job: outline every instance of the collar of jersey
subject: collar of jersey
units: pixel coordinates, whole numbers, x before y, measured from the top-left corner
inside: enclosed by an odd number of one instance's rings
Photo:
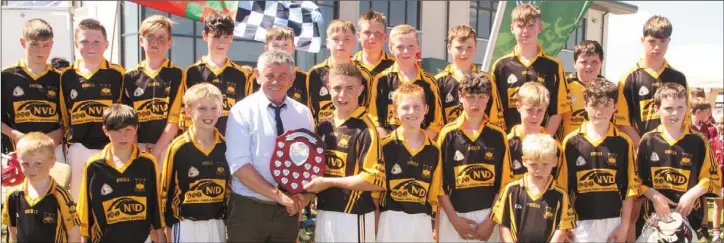
[[[423,134],[423,140],[424,138],[423,144],[416,149],[417,150],[412,150],[412,148],[408,145],[407,140],[401,132],[399,132],[399,129],[395,129],[394,132],[396,138],[401,141],[403,145],[410,154],[413,157],[421,151],[427,146],[431,144],[430,140],[426,133],[423,129],[419,129],[419,132]]]
[[[186,133],[185,135],[186,137],[196,148],[207,156],[211,153],[217,144],[221,143],[222,140],[221,135],[218,130],[214,127],[214,146],[210,146],[208,149],[204,149],[200,144],[198,144],[195,133],[194,134],[193,129],[189,128]]]
[[[676,138],[671,137],[671,136],[665,129],[663,123],[656,128],[656,131],[660,133],[662,138],[671,146],[672,146],[682,139],[688,134],[691,133],[689,128],[688,127],[684,127],[682,132],[680,136]],[[682,126],[687,126],[684,124],[682,124]]]
[[[514,125],[511,129],[511,133],[510,131],[511,136],[509,137],[519,137],[521,141],[525,138],[524,134],[519,130],[522,129],[522,125],[518,124],[519,125]],[[547,129],[541,126],[539,126],[540,130],[539,129],[539,133],[548,133]]]
[[[82,60],[82,59],[78,58],[74,63],[72,67],[76,72],[79,75],[83,77],[87,80],[94,75],[97,71],[110,68],[109,65],[108,61],[104,58],[102,60],[100,64],[97,69],[92,71],[88,74],[82,74],[79,69],[80,64]]]
[[[455,75],[457,69],[454,64],[450,64],[445,67],[444,72],[446,72],[455,79],[458,83],[462,81],[463,77],[459,77]],[[473,64],[472,67],[471,71],[473,72],[477,72],[477,66]]]
[[[602,143],[607,137],[611,137],[616,136],[616,134],[614,124],[610,123],[609,122],[609,127],[606,133],[606,136],[597,141],[590,137],[587,133],[587,128],[586,130],[587,123],[591,123],[588,121],[584,121],[580,126],[578,130],[580,134],[582,134],[586,140],[590,143],[595,147],[596,147]]]
[[[359,51],[355,53],[352,59],[356,61],[361,65],[369,70],[371,70],[377,67],[383,60],[387,60],[390,59],[387,53],[382,50],[382,53],[379,59],[374,64],[370,65],[366,65],[363,60],[363,51]]]
[[[137,68],[141,70],[147,75],[151,78],[154,79],[163,68],[168,67],[172,67],[172,65],[171,61],[167,58],[166,57],[160,68],[155,71],[150,70],[146,68],[146,60],[140,61],[142,62],[138,64]]]
[[[36,80],[41,77],[45,75],[48,71],[52,70],[52,66],[50,64],[46,63],[45,68],[43,71],[36,75],[33,74],[30,70],[27,65],[27,60],[24,59],[26,58],[21,58],[17,65],[17,66],[23,69],[24,72],[34,80]]]
[[[103,150],[101,153],[104,154],[104,159],[107,164],[118,171],[118,172],[123,173],[134,160],[139,156],[140,152],[139,148],[135,143],[133,146],[131,155],[128,160],[124,162],[122,167],[118,168],[117,168],[113,162],[112,153],[112,145],[109,143]]]
[[[29,181],[26,177],[22,185],[22,189],[24,193],[24,197],[27,202],[31,207],[33,206],[42,200],[45,196],[50,194],[54,192],[56,183],[52,176],[48,175],[49,179],[49,184],[45,192],[34,199],[31,198],[28,193],[27,189]]]
[[[538,57],[542,57],[543,55],[543,51],[542,47],[538,44],[537,47],[537,51],[538,49],[537,55],[532,59],[527,61],[527,62],[523,60],[520,54],[517,49],[518,46],[516,45],[513,49],[513,56],[515,56],[519,61],[521,63],[525,66],[528,67],[534,63],[537,59]]]
[[[478,133],[476,134],[470,134],[465,130],[463,125],[467,123],[467,119],[465,119],[466,115],[467,114],[463,111],[460,115],[454,122],[455,122],[455,126],[467,137],[472,141],[476,141],[482,132],[485,126],[489,121],[487,115],[484,115],[483,119],[479,127],[478,128]]]
[[[218,76],[220,74],[224,71],[226,67],[232,67],[232,64],[230,58],[227,56],[225,63],[225,64],[217,69],[212,68],[212,65],[208,62],[206,61],[206,57],[208,56],[202,56],[199,62],[199,63],[204,64],[205,64],[207,68],[213,72],[214,74]]]
[[[645,68],[641,66],[640,62],[644,60],[641,59],[640,60],[636,62],[636,67],[640,69],[642,69],[656,79],[658,79],[661,74],[665,69],[670,67],[667,60],[665,58],[662,67],[658,70],[654,70],[650,68]]]
[[[404,80],[401,74],[401,72],[399,66],[397,62],[396,62],[391,66],[390,71],[391,72],[395,72],[397,77],[400,81],[404,83],[417,81],[418,80],[423,80],[422,76],[423,74],[423,70],[418,66],[416,66],[417,72],[416,71],[416,76],[414,80]]]
[[[350,114],[343,124],[347,121],[353,118],[357,119],[361,119],[365,114],[366,116],[366,110],[363,106],[359,106]]]
[[[527,195],[534,201],[536,201],[540,199],[545,192],[546,191],[553,189],[556,185],[556,183],[554,179],[553,181],[553,176],[549,175],[544,190],[539,192],[538,195],[533,196],[529,190],[528,180],[526,179],[527,177],[528,172],[526,172],[521,179],[522,183],[520,184],[524,189]]]
[[[569,83],[573,82],[577,82],[583,85],[584,85],[584,83],[578,76],[577,72],[574,71],[568,75],[566,79],[570,82]],[[604,78],[605,80],[605,77],[599,74],[597,77],[598,78]]]

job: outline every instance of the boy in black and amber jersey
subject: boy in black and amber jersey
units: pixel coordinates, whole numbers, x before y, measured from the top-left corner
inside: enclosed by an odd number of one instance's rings
[[[381,13],[369,8],[369,10],[361,14],[357,27],[357,38],[363,50],[356,52],[352,58],[352,59],[370,72],[372,78],[394,64],[395,59],[384,51],[384,43],[387,39],[386,26],[386,17]]]
[[[528,168],[528,172],[521,179],[511,182],[505,187],[494,208],[494,219],[500,226],[501,238],[506,242],[563,242],[565,238],[565,232],[575,227],[574,216],[570,207],[568,195],[565,190],[559,187],[551,175],[551,172],[557,161],[558,147],[557,143],[550,135],[540,133],[528,135],[523,142],[523,165]]]
[[[157,242],[165,242],[166,238],[163,232],[164,224],[157,180],[157,165],[154,157],[150,154],[141,151],[135,143],[138,125],[138,118],[134,109],[126,105],[120,104],[113,104],[103,112],[103,133],[109,137],[110,142],[101,152],[90,157],[83,169],[82,182],[78,204],[78,213],[81,224],[80,229],[83,242],[106,242],[110,241],[127,242],[145,242],[152,231]]]
[[[247,95],[247,90],[251,89],[252,83],[249,82],[250,70],[247,70],[232,62],[227,53],[232,42],[235,25],[234,20],[224,12],[216,11],[206,16],[204,22],[204,29],[202,33],[202,37],[207,44],[208,56],[202,56],[200,60],[186,69],[186,80],[183,86],[184,91],[195,84],[204,82],[213,84],[224,94],[222,115],[216,124],[216,128],[224,135],[229,111],[237,101],[241,101]],[[184,115],[181,121],[180,129],[185,130],[193,124],[188,116]]]
[[[511,14],[511,27],[517,43],[512,53],[502,57],[495,62],[490,70],[495,79],[504,111],[506,127],[509,131],[515,125],[520,123],[520,117],[516,107],[518,90],[526,82],[537,82],[543,84],[549,91],[551,97],[544,119],[546,129],[552,134],[556,132],[561,122],[561,114],[571,111],[570,107],[563,66],[557,58],[544,53],[542,47],[537,44],[537,36],[542,29],[541,14],[540,8],[532,4],[524,4],[516,7]]]
[[[60,74],[48,64],[47,60],[53,46],[53,29],[46,21],[39,19],[30,19],[23,25],[23,36],[19,41],[25,52],[25,56],[14,65],[2,69],[0,88],[2,92],[0,104],[2,111],[0,118],[2,122],[2,153],[8,153],[14,151],[14,143],[26,133],[33,131],[42,132],[52,137],[56,144],[61,144],[63,130],[60,125],[58,97]],[[56,158],[60,161],[65,162],[62,146],[57,146],[56,151]]]
[[[431,218],[436,212],[438,207],[438,197],[442,192],[442,167],[440,150],[437,146],[421,127],[427,107],[425,100],[425,90],[418,85],[411,83],[405,83],[398,88],[393,96],[394,115],[401,121],[400,127],[394,130],[382,140],[382,158],[385,162],[386,190],[381,197],[381,211],[378,228],[377,242],[433,242]]]
[[[83,167],[89,157],[99,152],[110,141],[103,133],[103,112],[114,103],[121,102],[124,75],[125,71],[121,66],[111,63],[103,57],[103,53],[108,46],[106,31],[101,23],[93,19],[84,19],[75,29],[75,45],[83,59],[77,59],[72,68],[68,69],[61,75],[59,96],[60,102],[60,112],[66,132],[66,138],[70,146],[67,153],[67,161],[71,168],[71,193],[74,199],[78,200],[80,189]]]
[[[459,25],[450,29],[448,33],[448,41],[447,48],[453,58],[453,64],[448,65],[442,72],[438,73],[435,77],[441,97],[442,110],[445,124],[455,121],[462,112],[462,107],[459,100],[459,87],[465,75],[469,75],[478,72],[477,68],[473,63],[473,56],[476,52],[477,47],[475,31],[469,25]],[[493,79],[489,74],[481,71],[490,81],[491,89],[488,95],[489,101],[484,109],[489,122],[498,126],[505,130],[505,123],[503,119],[502,107],[497,88]]]
[[[337,19],[330,22],[326,30],[327,36],[327,47],[330,51],[330,57],[321,63],[314,66],[308,71],[306,89],[308,93],[309,101],[308,105],[316,121],[330,117],[334,108],[329,93],[328,87],[330,70],[335,65],[346,63],[354,63],[362,74],[363,91],[359,98],[360,106],[367,107],[369,103],[369,88],[372,78],[367,70],[351,59],[351,53],[354,48],[354,40],[355,28],[353,24],[346,20]]]
[[[51,168],[56,163],[55,156],[55,144],[52,138],[40,132],[31,132],[24,136],[18,141],[16,152],[25,180],[20,190],[8,194],[3,205],[2,216],[3,224],[9,226],[10,239],[15,242],[80,242],[80,237],[79,227],[80,223],[76,211],[75,204],[69,192],[55,181],[50,175]]]
[[[620,242],[626,240],[634,198],[638,195],[638,180],[635,170],[633,150],[634,146],[630,138],[619,130],[610,122],[616,108],[617,94],[617,85],[601,78],[587,84],[583,97],[588,120],[566,137],[563,142],[563,150],[568,169],[562,173],[568,173],[569,181],[568,191],[577,217],[576,227],[573,231],[576,242]]]
[[[687,105],[687,92],[685,87],[676,83],[668,82],[660,85],[654,95],[654,110],[661,119],[661,124],[655,129],[643,135],[638,150],[637,159],[638,171],[642,184],[639,190],[649,199],[644,206],[642,215],[639,219],[638,226],[653,213],[665,217],[669,215],[672,207],[683,216],[687,217],[689,223],[695,231],[702,227],[703,208],[707,205],[701,205],[700,196],[719,196],[721,192],[721,172],[715,160],[708,140],[699,133],[694,132],[684,121],[688,110]]]
[[[548,134],[547,130],[540,125],[543,119],[550,100],[549,92],[542,84],[534,82],[530,82],[522,85],[519,90],[518,99],[516,106],[521,119],[521,123],[513,126],[507,136],[510,155],[509,163],[505,164],[503,169],[502,184],[502,188],[510,182],[520,179],[527,171],[527,167],[523,166],[522,162],[523,152],[522,144],[525,137],[531,134],[540,133]],[[556,181],[558,186],[566,190],[568,181],[567,166],[564,160],[561,146],[557,141],[558,151],[558,161],[551,174]]]
[[[375,127],[368,116],[364,107],[359,106],[358,98],[363,91],[361,74],[355,64],[340,64],[333,67],[329,75],[329,91],[335,108],[332,117],[321,120],[315,132],[322,138],[326,146],[326,168],[324,177],[312,179],[304,188],[309,192],[318,193],[317,204],[317,226],[315,230],[315,242],[358,242],[374,241],[375,231],[375,205],[370,191],[383,191],[385,184],[383,162],[379,159],[380,153],[379,138]]]
[[[230,195],[230,175],[225,157],[226,147],[225,140],[214,126],[221,114],[222,99],[223,95],[213,84],[203,83],[193,86],[185,92],[183,99],[186,114],[191,118],[194,124],[170,144],[169,152],[163,164],[163,171],[161,177],[165,222],[169,226],[166,230],[166,239],[174,239],[179,242],[225,242],[225,229],[223,221],[226,213],[226,204]]]
[[[576,72],[569,74],[566,79],[568,87],[568,91],[571,104],[571,112],[563,113],[561,126],[557,132],[557,137],[563,138],[580,127],[583,122],[587,120],[587,116],[584,107],[584,99],[583,94],[586,87],[599,78],[604,78],[600,74],[604,54],[601,45],[596,41],[588,40],[584,40],[575,47],[573,56],[574,60],[574,65]]]
[[[444,195],[440,195],[440,205],[443,210],[440,216],[438,235],[440,242],[458,242],[475,239],[486,241],[499,241],[498,235],[493,228],[495,224],[490,216],[496,195],[500,190],[503,165],[509,163],[509,155],[505,132],[500,128],[490,122],[485,114],[486,103],[492,102],[490,98],[492,80],[485,73],[475,73],[464,78],[459,86],[458,98],[464,111],[457,119],[443,128],[438,139],[438,144],[442,153],[442,183]]]
[[[288,27],[274,27],[266,32],[266,36],[265,51],[274,50],[278,50],[286,52],[293,56],[295,51],[294,36],[295,38],[294,31]],[[295,72],[295,77],[291,87],[287,90],[287,96],[305,105],[309,105],[309,101],[307,89],[307,73],[303,71],[298,67],[295,67],[294,74]],[[257,80],[257,72],[251,72],[249,80],[251,84],[252,88],[247,90],[247,96],[259,90],[260,86]]]
[[[181,87],[185,77],[184,70],[175,65],[165,56],[172,43],[171,36],[172,21],[164,16],[154,15],[144,20],[139,28],[140,42],[145,54],[146,59],[125,74],[124,83],[123,103],[133,107],[139,114],[138,144],[141,149],[153,155],[159,161],[163,161],[162,154],[164,154],[167,146],[173,138],[177,135],[181,104],[180,97],[183,91]]]
[[[424,116],[423,122],[421,126],[426,132],[428,137],[435,139],[443,125],[443,119],[438,87],[434,78],[420,67],[416,65],[415,53],[418,53],[418,43],[416,31],[414,27],[407,25],[398,25],[392,29],[390,36],[390,49],[396,60],[395,64],[375,77],[370,89],[371,95],[369,111],[381,135],[385,135],[401,125],[399,120],[394,114],[395,108],[392,101],[397,88],[404,84],[410,83],[415,84],[423,88],[425,103],[428,109]]]

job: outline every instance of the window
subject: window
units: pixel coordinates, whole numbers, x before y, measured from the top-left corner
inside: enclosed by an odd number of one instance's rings
[[[584,40],[585,40],[585,35],[586,31],[585,26],[587,19],[583,17],[579,23],[576,29],[572,32],[570,37],[565,46],[564,49],[571,50],[573,50],[577,44]]]
[[[469,24],[476,32],[478,38],[489,39],[490,35],[497,7],[498,7],[498,1],[476,1],[472,0],[474,1],[470,1],[469,20]]]
[[[388,27],[393,27],[402,24],[407,24],[412,26],[419,30],[420,29],[419,20],[420,1],[396,0],[391,1],[383,0],[373,0],[371,1],[360,1],[360,10],[364,12],[370,9],[383,13],[387,20]]]

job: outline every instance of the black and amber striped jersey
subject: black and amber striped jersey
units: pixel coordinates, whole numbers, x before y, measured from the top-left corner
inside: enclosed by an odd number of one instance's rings
[[[384,164],[380,158],[380,139],[376,129],[364,108],[359,106],[342,124],[337,125],[332,117],[321,120],[316,130],[316,134],[321,137],[326,147],[326,162],[325,177],[343,177],[359,175],[367,182],[381,187],[385,186]],[[354,191],[336,187],[331,187],[317,194],[317,209],[354,214],[365,214],[371,212],[375,209],[370,191]],[[308,174],[303,176],[307,178]]]
[[[229,112],[236,102],[241,101],[246,95],[248,90],[252,89],[252,83],[249,81],[250,71],[234,63],[228,57],[224,66],[217,69],[212,67],[208,62],[205,55],[201,59],[186,69],[186,79],[183,86],[184,91],[196,84],[201,83],[210,83],[217,87],[221,91],[224,96],[222,101],[222,114],[216,124],[216,128],[220,131],[222,135],[225,134],[226,125]],[[191,126],[193,122],[190,117],[183,114],[180,120],[180,129],[185,130]]]
[[[188,129],[184,134],[173,140],[165,160],[161,177],[162,189],[162,198],[164,207],[165,223],[170,226],[182,220],[199,220],[224,219],[226,212],[226,204],[231,195],[230,184],[230,174],[225,156],[226,148],[224,137],[216,130],[214,135],[215,143],[211,147],[205,148],[197,142],[193,129]]]
[[[719,196],[721,188],[721,171],[715,160],[708,141],[703,135],[686,126],[681,135],[676,138],[669,136],[662,124],[659,127],[643,135],[638,148],[637,159],[638,171],[641,181],[640,192],[646,192],[648,188],[653,188],[674,202],[679,202],[680,198],[689,190],[697,185],[706,189],[706,196]],[[700,200],[696,200],[694,209],[688,217],[689,222],[694,229],[699,229],[702,221],[703,209]],[[644,209],[647,215],[655,210],[650,199]]]
[[[522,131],[522,125],[515,125],[510,129],[510,133],[507,135],[507,139],[510,153],[510,159],[508,164],[504,165],[503,174],[503,184],[502,188],[509,183],[522,178],[527,171],[527,168],[523,165],[522,144],[525,137]],[[557,140],[556,142],[558,149],[558,160],[557,164],[552,170],[551,174],[556,181],[556,185],[561,188],[567,190],[568,181],[567,166],[565,162],[561,145]],[[539,132],[537,133],[548,134],[547,130],[541,126]]]
[[[563,150],[568,170],[562,173],[567,173],[569,178],[568,190],[577,220],[594,220],[621,217],[622,213],[623,201],[630,197],[635,197],[639,195],[638,189],[639,185],[634,162],[634,145],[628,136],[610,124],[606,136],[594,141],[587,130],[585,121],[580,127],[568,135],[563,141]]]
[[[104,111],[114,103],[120,103],[122,94],[123,82],[125,71],[120,65],[113,64],[104,59],[97,70],[89,74],[84,74],[79,71],[80,59],[78,59],[71,68],[62,73],[60,83],[60,107],[62,120],[66,131],[66,138],[69,143],[80,143],[85,147],[89,149],[102,149],[109,141],[102,129],[103,124],[102,115]]]
[[[390,67],[395,63],[395,58],[383,51],[381,55],[379,60],[375,63],[371,65],[365,65],[363,58],[363,51],[358,51],[353,55],[352,59],[367,70],[369,71],[371,77],[374,78],[378,74]]]
[[[51,176],[47,191],[43,194],[36,198],[32,198],[28,195],[27,188],[28,181],[26,180],[20,190],[12,192],[6,196],[6,200],[3,205],[2,216],[3,224],[17,229],[17,242],[68,242],[68,231],[81,224],[76,212],[76,206],[72,199],[71,194],[60,185],[55,182]]]
[[[328,80],[329,76],[329,72],[332,67],[332,61],[328,58],[323,62],[314,66],[307,72],[306,91],[308,92],[309,102],[307,105],[310,109],[314,118],[318,121],[331,116],[334,109],[329,91]],[[358,63],[352,61],[360,71],[362,75],[362,84],[364,89],[359,98],[359,102],[360,106],[367,107],[369,103],[369,88],[372,77],[367,70]]]
[[[455,121],[463,111],[463,108],[459,101],[459,85],[464,78],[456,75],[456,68],[453,64],[449,64],[442,72],[438,73],[435,77],[439,90],[441,101],[444,123],[447,124]],[[491,93],[484,113],[488,116],[489,122],[505,129],[505,125],[502,107],[494,79],[488,73],[482,72],[490,79],[491,89]],[[472,72],[478,72],[477,66],[473,65],[472,68]]]
[[[529,188],[531,185],[524,177],[510,183],[505,187],[494,208],[494,218],[495,222],[508,228],[513,238],[514,242],[550,242],[556,230],[566,230],[575,228],[576,224],[566,191],[558,186],[552,177],[549,177],[546,188],[537,195],[532,195]]]
[[[402,77],[397,64],[393,64],[392,66],[376,76],[370,88],[371,97],[370,101],[369,112],[376,126],[385,128],[388,132],[396,129],[400,124],[400,120],[393,115],[394,109],[392,102],[395,90],[404,83],[413,83],[422,87],[425,93],[425,100],[428,107],[428,111],[421,126],[424,129],[430,129],[438,133],[443,125],[443,119],[441,103],[439,95],[439,89],[433,76],[432,76],[421,68],[417,66],[417,77],[413,80],[406,80]]]
[[[465,112],[460,117],[445,126],[441,131],[438,142],[442,155],[442,183],[443,193],[447,194],[456,212],[464,213],[491,208],[494,204],[495,195],[500,191],[501,185],[502,168],[505,163],[509,163],[509,155],[505,132],[485,119],[472,135],[465,128]]]
[[[654,105],[654,95],[660,85],[664,82],[671,82],[678,83],[687,89],[687,95],[689,89],[686,78],[682,72],[670,67],[666,61],[660,70],[654,70],[647,68],[641,67],[639,63],[625,74],[618,83],[619,91],[617,106],[617,110],[614,116],[616,125],[632,126],[641,135],[642,135],[657,128],[661,123],[659,115],[656,113]],[[690,110],[686,109],[685,123],[689,124],[690,118]]]
[[[308,93],[306,84],[307,80],[307,73],[303,71],[298,67],[295,67],[294,74],[295,72],[295,77],[292,85],[287,92],[287,96],[305,105],[309,104]],[[248,96],[255,92],[259,91],[260,85],[257,80],[258,77],[256,71],[250,74],[249,82],[252,84],[252,88],[247,90],[246,96]]]
[[[2,116],[0,116],[2,123],[10,127],[23,133],[27,133],[33,131],[48,133],[60,128],[60,119],[58,113],[59,106],[58,93],[60,77],[60,73],[52,68],[49,64],[46,64],[45,70],[37,74],[33,74],[28,68],[25,60],[22,59],[15,64],[11,66],[3,68],[1,75],[0,91],[2,90],[0,105],[2,112]],[[2,145],[4,153],[9,152],[14,150],[14,144],[4,133],[2,136]]]
[[[111,144],[109,144],[101,152],[90,157],[85,165],[78,204],[78,213],[81,223],[80,230],[82,235],[91,242],[144,242],[149,236],[151,229],[160,229],[165,227],[157,184],[157,167],[155,159],[152,155],[141,151],[134,145],[130,159],[118,168],[113,161]]]
[[[424,137],[423,144],[416,148],[411,148],[403,134],[398,130],[394,130],[382,140],[382,157],[385,162],[386,189],[381,197],[380,211],[400,211],[409,214],[425,213],[431,215],[436,212],[438,204],[438,196],[443,194],[442,189],[442,166],[440,149],[426,134],[423,130],[419,131]]]
[[[139,123],[137,142],[155,144],[163,132],[167,123],[178,123],[181,110],[182,97],[183,93],[182,86],[185,76],[184,70],[174,64],[168,59],[166,59],[159,70],[153,71],[146,69],[146,59],[135,67],[126,72],[124,80],[123,103],[132,107],[137,111]]]
[[[566,136],[580,127],[582,123],[588,120],[587,113],[585,110],[584,93],[586,84],[578,78],[577,73],[573,72],[567,76],[568,93],[571,104],[571,112],[567,112],[562,115],[562,121],[557,132],[558,138],[565,138]],[[599,75],[598,78],[605,78]]]
[[[520,55],[516,47],[513,52],[497,60],[493,65],[491,69],[500,95],[500,99],[503,106],[506,128],[510,129],[515,125],[521,123],[520,115],[516,109],[518,93],[519,88],[526,82],[538,82],[544,85],[548,89],[550,96],[550,101],[543,124],[545,124],[550,116],[565,113],[571,111],[568,95],[568,90],[562,63],[555,57],[544,54],[542,48],[538,45],[538,53],[536,57],[530,60],[524,60]]]

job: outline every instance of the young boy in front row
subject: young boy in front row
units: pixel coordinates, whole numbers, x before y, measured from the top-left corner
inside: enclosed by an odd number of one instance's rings
[[[413,83],[403,84],[396,90],[392,100],[395,115],[401,122],[400,126],[382,140],[382,158],[385,162],[386,190],[381,197],[380,217],[378,227],[377,242],[433,242],[432,216],[437,211],[438,203],[438,197],[442,189],[442,167],[440,150],[433,141],[421,127],[425,113],[428,109],[425,100],[425,89]]]
[[[704,195],[718,197],[721,192],[721,172],[715,160],[708,140],[698,133],[693,132],[684,122],[687,111],[687,92],[685,87],[677,83],[667,82],[660,85],[653,96],[654,108],[661,121],[661,125],[642,136],[638,150],[637,163],[642,185],[639,190],[648,198],[639,221],[649,218],[653,212],[660,216],[667,217],[673,208],[687,219],[694,230],[699,230],[702,226],[703,207],[708,205],[701,205],[700,197]]]
[[[230,195],[230,174],[225,156],[226,146],[224,138],[215,127],[216,123],[221,115],[223,94],[214,85],[207,83],[201,83],[193,86],[185,92],[183,99],[186,114],[190,117],[194,124],[172,142],[169,147],[168,155],[163,163],[163,171],[161,175],[163,210],[165,218],[167,239],[172,239],[176,242],[222,242],[226,240],[224,221],[226,211],[226,204]]]
[[[438,234],[440,242],[460,242],[478,240],[495,242],[499,241],[498,235],[494,228],[495,223],[490,216],[495,201],[496,194],[500,191],[502,171],[504,164],[510,163],[508,146],[504,130],[491,122],[485,113],[485,106],[491,102],[492,82],[487,74],[476,72],[463,78],[459,85],[458,95],[463,111],[458,118],[447,125],[443,128],[438,139],[438,144],[442,153],[443,173],[442,185],[444,194],[439,197],[441,209]]]
[[[103,131],[109,138],[110,142],[101,152],[90,157],[84,167],[78,207],[78,213],[81,224],[80,228],[83,242],[106,242],[110,241],[129,242],[150,242],[149,236],[152,232],[156,241],[165,243],[166,239],[163,231],[164,225],[157,181],[157,164],[153,155],[141,151],[135,143],[138,126],[138,117],[134,109],[126,105],[120,104],[113,104],[103,112]]]
[[[558,161],[558,144],[549,134],[538,133],[529,135],[522,142],[523,154],[523,165],[527,167],[528,171],[521,179],[512,182],[507,185],[500,196],[494,208],[494,219],[500,226],[500,234],[504,242],[563,242],[565,238],[565,231],[575,228],[574,216],[570,207],[568,195],[564,189],[559,187],[551,175],[551,171]]]
[[[617,85],[602,78],[597,78],[588,83],[583,94],[584,108],[587,114],[588,120],[582,123],[579,128],[567,135],[563,141],[563,151],[568,170],[562,172],[568,174],[569,180],[568,190],[576,217],[576,226],[573,232],[575,242],[624,242],[627,236],[630,220],[629,220],[634,198],[638,195],[638,181],[636,177],[633,151],[634,145],[629,137],[618,129],[611,123],[611,119],[616,109],[616,103],[618,94]]]
[[[55,154],[55,144],[52,138],[40,132],[32,132],[20,137],[16,147],[16,152],[25,180],[20,190],[10,193],[3,204],[2,219],[4,225],[8,225],[10,238],[14,242],[80,242],[79,220],[76,211],[75,204],[69,192],[55,181],[50,175],[51,167],[56,163]]]

